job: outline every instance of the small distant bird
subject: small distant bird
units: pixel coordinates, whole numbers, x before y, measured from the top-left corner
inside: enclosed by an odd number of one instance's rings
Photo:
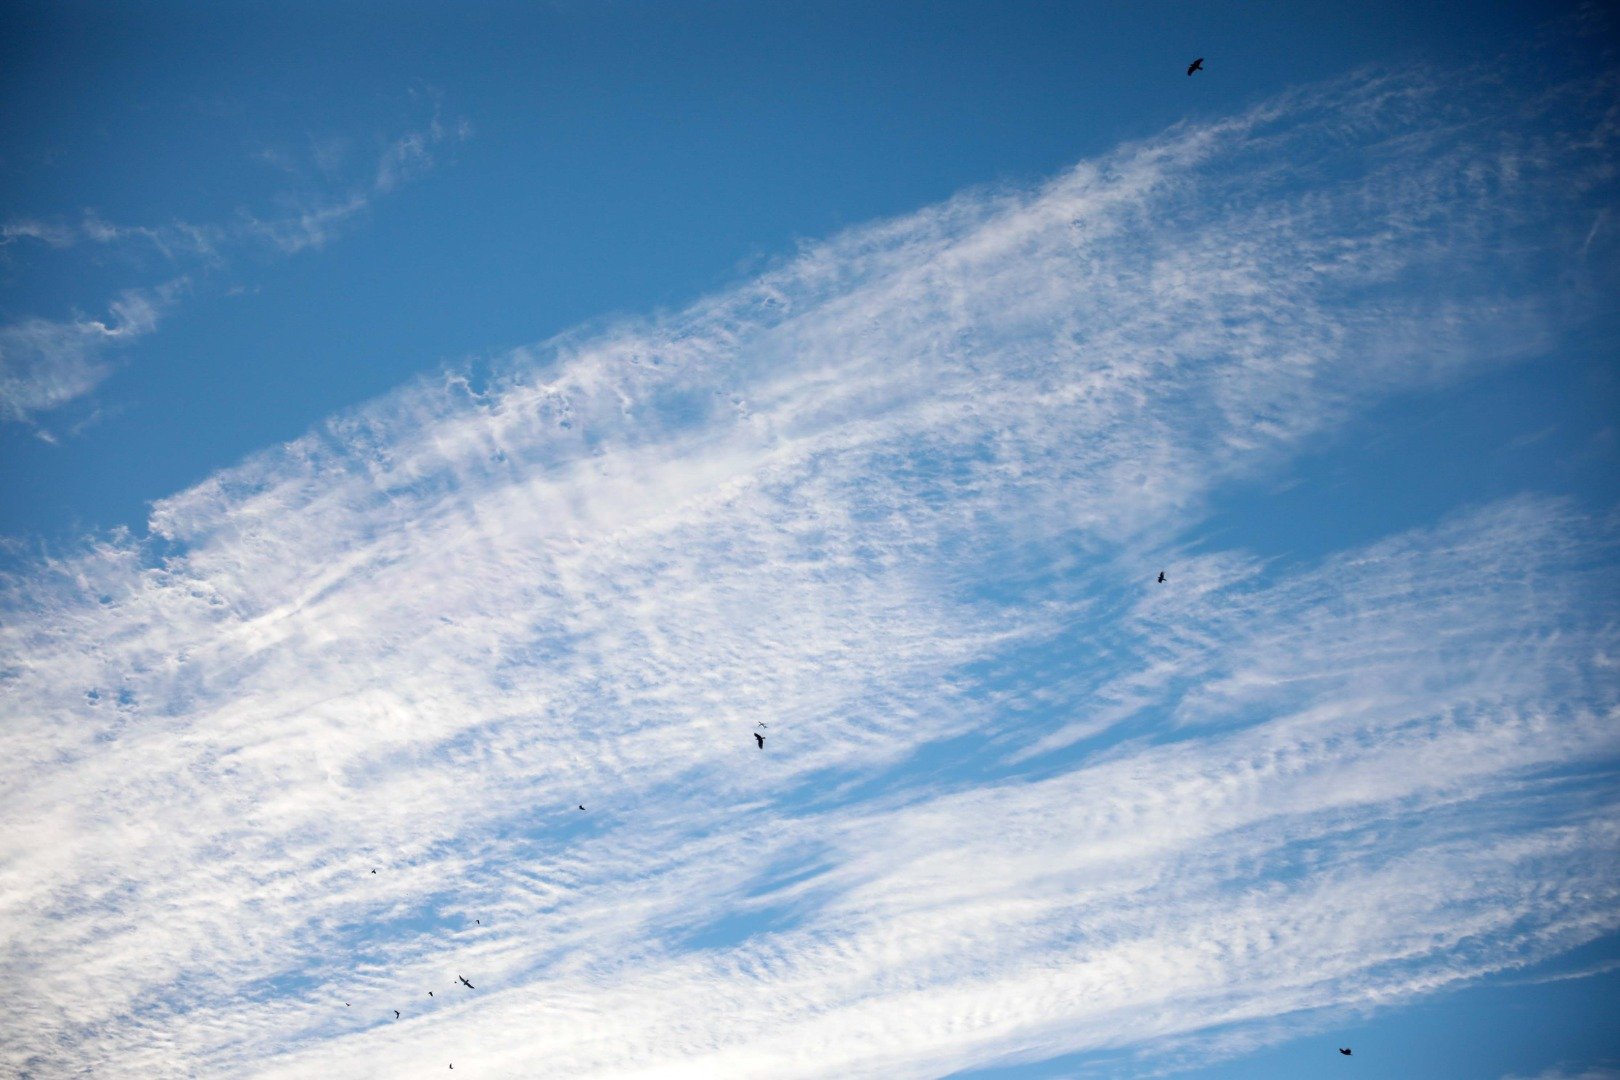
[[[1158,573],[1157,583],[1166,583],[1166,574],[1162,571]]]
[[[430,997],[434,996],[432,990],[428,991]]]
[[[465,978],[458,975],[458,980],[464,985],[471,989],[476,987],[467,980]]]
[[[1340,1055],[1348,1056],[1352,1056],[1352,1050],[1349,1048],[1339,1048]]]
[[[1187,68],[1187,75],[1190,76],[1196,71],[1203,70],[1203,62],[1204,58],[1198,58]]]
[[[401,1013],[397,1010],[393,1010],[396,1017],[396,1019],[400,1018]]]
[[[581,803],[578,807],[579,810],[583,811],[586,809]]]
[[[350,1006],[350,1003],[346,1002],[345,1001],[345,1006],[348,1007]]]
[[[370,873],[374,875],[378,873],[376,869],[372,869]]]
[[[759,722],[756,727],[763,728],[767,728],[767,725],[763,722]]]
[[[475,923],[479,925],[481,925],[481,920],[477,919],[475,919]]]
[[[765,741],[765,737],[756,732],[754,735],[760,749],[763,749]]]

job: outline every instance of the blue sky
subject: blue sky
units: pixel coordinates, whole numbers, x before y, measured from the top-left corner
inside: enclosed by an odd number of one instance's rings
[[[22,993],[0,1059],[22,1075],[386,1075],[749,1076],[1377,1076],[1620,1077],[1617,755],[1617,259],[1615,29],[1596,5],[666,5],[541,6],[6,7],[0,32],[0,708],[0,975]]]

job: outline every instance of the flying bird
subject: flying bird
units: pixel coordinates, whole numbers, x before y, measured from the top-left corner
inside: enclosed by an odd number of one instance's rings
[[[759,722],[756,727],[763,728],[767,728],[767,725],[763,722]]]
[[[1348,1056],[1352,1056],[1352,1050],[1349,1048],[1339,1048],[1340,1055]]]
[[[432,990],[428,991],[430,997],[434,996]]]
[[[586,809],[581,803],[578,807],[579,810],[583,811]]]
[[[458,975],[458,980],[463,984],[469,988],[476,988],[470,982],[463,977]]]
[[[756,732],[755,731],[754,736],[760,749],[763,749],[765,741],[765,737]]]
[[[475,923],[479,925],[481,925],[481,920],[479,919],[475,919]]]
[[[1196,71],[1203,70],[1203,62],[1204,58],[1198,58],[1187,68],[1187,75],[1190,76]]]
[[[1166,583],[1166,578],[1165,574],[1162,570],[1158,575],[1157,582],[1160,583]]]
[[[371,874],[375,875],[378,871],[375,869],[371,869]]]
[[[396,1019],[400,1018],[401,1013],[397,1010],[393,1010],[396,1017]]]

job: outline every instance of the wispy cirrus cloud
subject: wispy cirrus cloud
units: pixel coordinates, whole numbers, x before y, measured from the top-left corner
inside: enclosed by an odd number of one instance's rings
[[[0,417],[18,422],[91,392],[112,370],[105,358],[107,351],[156,330],[163,312],[188,285],[183,277],[150,290],[127,290],[114,300],[105,319],[78,318],[65,321],[29,319],[0,327]]]
[[[243,248],[260,248],[285,256],[322,248],[405,179],[432,168],[437,150],[471,135],[467,123],[441,120],[437,103],[428,124],[390,139],[377,157],[374,174],[357,183],[338,183],[338,189],[284,196],[274,212],[241,210],[230,222],[201,224],[177,220],[155,225],[116,225],[89,209],[75,222],[17,218],[0,225],[0,246],[33,241],[60,250],[87,244],[148,250],[187,270],[182,283],[206,272]],[[105,358],[111,349],[156,330],[159,310],[172,304],[181,289],[176,282],[150,288],[126,290],[112,302],[109,320],[25,318],[0,327],[0,420],[23,421],[90,393],[113,370]]]
[[[0,224],[0,244],[35,241],[60,249],[82,244],[147,246],[167,258],[218,257],[234,246],[260,243],[287,254],[322,246],[336,235],[336,226],[368,209],[376,197],[392,192],[398,184],[433,167],[439,150],[471,137],[471,126],[464,118],[449,122],[440,116],[436,99],[434,113],[426,124],[390,139],[377,154],[373,174],[357,182],[344,179],[319,140],[312,151],[326,180],[321,189],[283,196],[283,209],[270,212],[243,210],[230,222],[202,224],[178,220],[156,225],[115,224],[89,209],[75,222],[22,217]],[[285,156],[276,153],[267,160],[280,163]],[[297,175],[302,171],[289,163],[283,167]]]
[[[1615,525],[1570,503],[1525,494],[1283,571],[1238,550],[1181,558],[1171,590],[1146,584],[1218,497],[1388,395],[1428,393],[1542,350],[1571,318],[1547,265],[1579,247],[1614,149],[1572,86],[1527,99],[1488,83],[1383,74],[1345,80],[1121,149],[1037,188],[985,191],[841,236],[679,315],[520,349],[487,381],[457,371],[407,387],[155,506],[149,543],[121,535],[5,580],[0,776],[0,984],[17,988],[0,1060],[21,1073],[391,1076],[441,1059],[491,1075],[633,1076],[929,1076],[991,1063],[1075,1055],[1077,1073],[1174,1069],[1189,1046],[1240,1054],[1297,1022],[1388,1006],[1552,955],[1615,929],[1620,812],[1603,769],[1616,758]]]
[[[71,246],[78,238],[77,230],[62,225],[29,218],[17,218],[0,225],[0,243],[7,244],[28,240],[38,241],[57,248]]]

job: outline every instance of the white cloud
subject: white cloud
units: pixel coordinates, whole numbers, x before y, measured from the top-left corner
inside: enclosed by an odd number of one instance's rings
[[[55,224],[27,218],[19,218],[0,225],[0,244],[10,244],[20,240],[36,240],[53,247],[69,247],[76,239],[74,230]]]
[[[1526,495],[1283,572],[1236,551],[1178,559],[1173,589],[1147,585],[1223,485],[1256,476],[1371,401],[1434,389],[1538,350],[1560,327],[1538,259],[1579,248],[1595,163],[1547,119],[1412,79],[1387,78],[1320,89],[1090,161],[1035,191],[980,192],[810,248],[787,266],[672,318],[520,351],[487,387],[455,373],[406,388],[157,505],[151,546],[121,535],[4,581],[0,827],[0,983],[19,988],[0,1062],[47,1075],[60,1064],[105,1075],[399,1076],[427,1061],[492,1075],[656,1076],[926,1076],[986,1063],[1089,1051],[1149,1071],[1215,1028],[1236,1054],[1295,1018],[1378,1008],[1547,957],[1616,928],[1620,806],[1588,769],[1617,752],[1613,531],[1567,504]],[[1484,182],[1466,173],[1507,146],[1517,164]]]
[[[183,278],[151,290],[127,290],[111,303],[108,318],[61,321],[30,319],[0,327],[0,417],[15,421],[24,420],[88,393],[113,370],[104,356],[112,348],[150,333],[157,327],[162,312],[187,285]]]
[[[244,232],[265,242],[284,254],[293,254],[308,249],[319,249],[331,240],[341,225],[369,208],[370,200],[366,194],[357,193],[335,202],[325,201],[267,219],[244,216],[241,227]]]

